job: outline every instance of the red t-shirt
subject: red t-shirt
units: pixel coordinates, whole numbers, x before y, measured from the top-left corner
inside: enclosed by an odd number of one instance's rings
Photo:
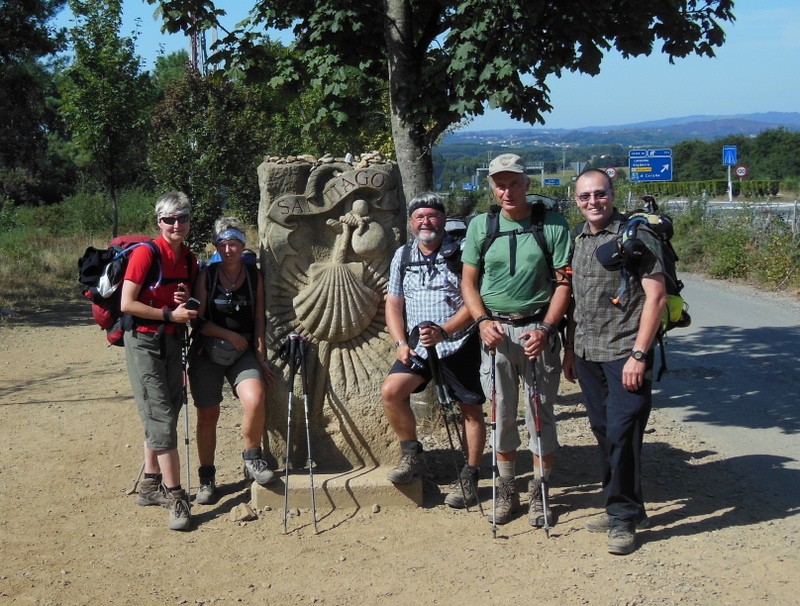
[[[132,251],[125,274],[125,279],[141,285],[137,301],[158,309],[168,308],[175,309],[174,296],[180,283],[186,284],[190,293],[192,292],[192,280],[197,276],[198,270],[196,259],[187,246],[182,244],[179,253],[175,254],[165,239],[160,237],[153,240],[160,253],[161,281],[159,285],[147,284],[150,268],[154,261],[153,252],[149,246],[139,246]],[[160,322],[146,322],[136,324],[135,330],[142,332],[157,332]],[[166,332],[174,332],[176,327],[167,323]],[[156,271],[151,279],[157,281],[158,275]]]

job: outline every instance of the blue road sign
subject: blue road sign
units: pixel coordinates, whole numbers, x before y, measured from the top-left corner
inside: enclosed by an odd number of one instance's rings
[[[543,182],[544,186],[559,186],[560,184],[560,179],[558,178],[545,178]]]
[[[671,181],[673,166],[671,149],[637,149],[629,151],[629,173],[631,181]]]
[[[729,166],[733,166],[738,163],[737,154],[737,145],[724,145],[722,148],[722,155],[723,165]]]
[[[463,183],[462,184],[462,189],[468,191],[472,191],[477,189],[475,185],[471,183],[467,182]]]

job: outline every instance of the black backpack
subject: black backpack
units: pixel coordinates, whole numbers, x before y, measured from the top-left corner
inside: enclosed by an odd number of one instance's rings
[[[647,207],[623,214],[624,222],[618,236],[602,262],[607,267],[618,266],[621,274],[620,286],[611,301],[616,304],[624,294],[627,285],[626,272],[635,270],[638,264],[647,253],[647,247],[638,236],[639,229],[646,229],[653,233],[660,244],[664,269],[665,285],[668,299],[657,336],[657,340],[660,348],[661,362],[656,381],[660,380],[667,368],[664,341],[664,335],[674,328],[688,327],[691,323],[688,306],[681,294],[685,284],[678,278],[676,266],[679,259],[671,241],[674,234],[674,225],[671,217],[659,211],[653,199],[649,196],[644,196]],[[573,231],[573,239],[577,238],[583,230],[585,223],[580,223]],[[606,244],[598,248],[598,258],[603,256],[601,249],[610,244]]]
[[[554,279],[553,257],[544,235],[544,225],[547,208],[543,202],[539,201],[532,204],[531,225],[523,229],[500,231],[499,224],[499,215],[502,208],[498,205],[492,205],[486,215],[486,236],[481,246],[479,271],[483,274],[483,264],[486,253],[499,237],[509,237],[510,260],[509,269],[511,277],[515,275],[516,269],[516,240],[518,236],[527,233],[531,233],[544,254],[551,275]]]

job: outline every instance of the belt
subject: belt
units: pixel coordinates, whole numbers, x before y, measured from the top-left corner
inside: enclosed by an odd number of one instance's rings
[[[516,327],[536,322],[543,321],[547,311],[547,305],[531,315],[523,315],[523,313],[496,313],[492,312],[491,316],[493,320],[509,324]]]

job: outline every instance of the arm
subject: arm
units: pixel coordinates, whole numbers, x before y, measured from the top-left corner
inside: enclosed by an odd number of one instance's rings
[[[393,342],[402,342],[396,349],[396,356],[399,361],[406,365],[410,365],[410,356],[417,354],[408,345],[405,341],[406,340],[405,327],[403,316],[404,306],[404,298],[396,295],[387,294],[385,306],[385,317],[388,331]]]
[[[541,353],[548,344],[550,339],[557,337],[557,329],[567,311],[571,297],[571,285],[569,281],[561,279],[557,283],[546,314],[542,324],[550,327],[546,332],[537,328],[522,335],[524,339],[523,348],[527,357],[533,360]],[[556,270],[556,274],[565,275],[565,268]]]
[[[577,378],[577,373],[575,365],[574,344],[575,324],[574,313],[574,299],[571,298],[567,311],[567,316],[566,339],[564,345],[564,354],[562,364],[562,370],[565,379],[573,384]]]
[[[464,263],[462,270],[462,278],[461,283],[462,297],[472,319],[476,321],[483,316],[488,316],[489,312],[484,305],[479,290],[479,268]],[[505,336],[504,331],[501,324],[489,319],[478,323],[478,331],[483,342],[489,350],[496,348]]]
[[[637,349],[645,352],[649,351],[658,332],[662,317],[663,310],[667,301],[667,297],[663,273],[658,273],[642,277],[641,283],[645,294],[645,300],[640,319],[639,327],[633,349]],[[623,386],[630,391],[636,391],[643,383],[646,365],[646,360],[638,361],[630,358],[626,361],[623,371],[622,378]]]

